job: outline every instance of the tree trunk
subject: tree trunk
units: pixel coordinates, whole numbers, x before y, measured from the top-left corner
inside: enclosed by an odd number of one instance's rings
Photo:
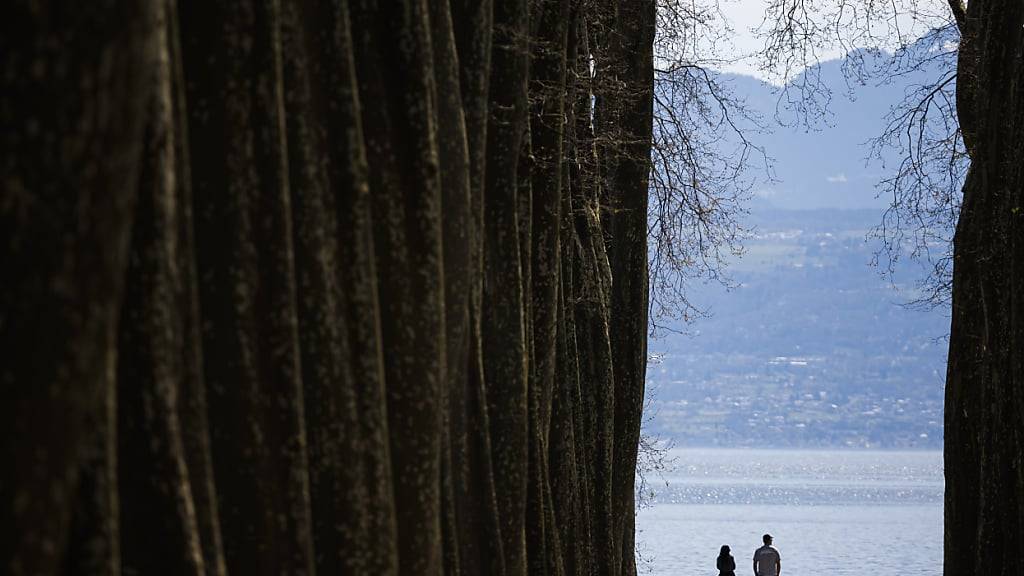
[[[4,7],[0,23],[0,52],[5,71],[0,82],[0,186],[0,227],[5,239],[0,245],[0,267],[5,271],[0,294],[0,380],[4,391],[0,411],[3,453],[0,475],[0,571],[11,574],[53,574],[66,558],[69,544],[76,552],[80,572],[114,572],[119,570],[115,455],[116,331],[129,242],[145,112],[147,70],[155,50],[149,30],[157,26],[159,5],[109,1],[97,4],[15,3]],[[68,540],[73,515],[80,516],[72,542]]]
[[[339,390],[340,398],[347,398],[346,386],[351,386],[354,393],[355,431],[346,431],[341,466],[350,466],[361,474],[362,486],[339,496],[355,508],[358,525],[335,534],[354,538],[357,548],[350,553],[346,549],[337,551],[339,561],[356,570],[390,576],[397,573],[397,531],[385,396],[384,361],[380,338],[379,308],[367,168],[347,0],[319,0],[306,20],[313,42],[309,47],[311,80],[315,99],[321,103],[325,150],[321,154],[330,195],[334,197],[337,240],[324,239],[338,247],[338,265],[333,272],[339,284],[338,314],[345,331],[338,337],[348,345],[347,360],[352,382]],[[317,322],[333,322],[331,318],[320,317]],[[342,405],[344,415],[353,408]]]
[[[945,467],[946,473],[945,574],[1019,574],[1019,553],[1024,547],[1024,311],[1024,163],[1020,152],[1024,147],[1024,7],[1018,1],[980,0],[969,3],[958,64],[958,112],[971,155],[971,166],[964,188],[964,197],[954,243],[953,311],[946,390]]]
[[[294,208],[294,235],[299,329],[303,387],[308,435],[309,471],[316,570],[320,573],[358,573],[379,565],[368,551],[374,535],[369,532],[368,495],[365,463],[360,457],[361,435],[350,335],[344,316],[338,235],[338,198],[331,192],[331,183],[347,191],[346,180],[338,181],[327,167],[336,162],[343,166],[354,161],[343,154],[329,159],[328,142],[337,142],[337,109],[352,108],[351,49],[345,5],[334,2],[285,6],[283,33],[285,83],[289,88],[285,95],[291,200]],[[328,82],[315,73],[324,68],[337,69]]]
[[[636,572],[634,549],[635,472],[644,398],[647,351],[646,343],[648,310],[647,216],[654,87],[653,52],[656,7],[653,0],[641,2],[620,2],[618,26],[615,31],[622,43],[624,97],[617,103],[621,147],[610,189],[605,191],[609,200],[611,217],[607,227],[613,239],[610,260],[612,277],[611,322],[614,328],[611,341],[616,390],[613,498],[613,513],[616,520],[615,537],[620,539],[623,576],[634,576]]]
[[[180,241],[181,206],[187,206],[187,182],[179,179],[180,127],[175,101],[181,97],[177,89],[177,58],[168,39],[175,33],[173,6],[162,3],[163,12],[157,34],[159,51],[151,69],[154,88],[148,108],[143,159],[120,324],[118,364],[118,448],[123,569],[129,573],[151,573],[163,571],[196,575],[223,572],[222,560],[214,544],[210,553],[211,564],[207,570],[182,432],[181,383],[187,378],[197,378],[192,351],[186,348],[185,332],[195,301],[188,269],[177,251],[188,248]],[[202,513],[210,515],[211,509],[204,506]]]
[[[485,170],[487,159],[488,93],[491,55],[493,4],[490,0],[453,0],[450,5],[457,56],[459,81],[468,152],[469,198],[466,241],[467,245],[468,305],[465,376],[461,380],[463,391],[458,390],[459,382],[453,382],[451,413],[452,464],[456,505],[456,525],[459,531],[460,567],[464,574],[504,574],[505,567],[492,461],[489,419],[481,352],[482,338],[481,326],[483,287],[482,277],[483,261]]]
[[[614,101],[636,141],[598,148],[592,129],[590,59],[608,54],[588,49],[589,31],[611,21],[620,33],[646,32],[633,6],[603,3],[617,17],[596,19],[575,0],[408,0],[386,6],[374,0],[244,1],[226,4],[163,0],[140,10],[108,0],[87,9],[5,7],[0,42],[7,70],[0,102],[3,125],[2,266],[15,278],[0,291],[4,391],[5,456],[0,486],[11,497],[0,508],[2,566],[11,574],[99,573],[252,574],[615,574],[630,562],[630,516],[623,490],[635,468],[635,395],[642,387],[645,253],[632,215],[602,222],[602,199],[642,215],[644,97]],[[634,86],[644,87],[644,36],[636,53],[620,49],[613,63],[635,67]]]
[[[436,136],[436,102],[427,10],[424,2],[409,1],[399,8],[385,9],[361,1],[353,11],[353,25],[357,32],[356,59],[361,101],[374,103],[361,110],[368,155],[381,316],[381,336],[386,355],[385,369],[391,454],[398,533],[399,568],[402,574],[430,575],[442,573],[440,492],[442,423],[445,346],[444,287],[443,283],[441,194]]]
[[[484,205],[482,332],[482,350],[495,482],[506,575],[521,576],[526,574],[525,510],[527,491],[528,428],[526,341],[518,217],[518,164],[527,118],[528,44],[527,0],[495,2],[490,84],[490,114],[487,129],[487,160]]]
[[[225,556],[229,571],[250,574],[310,574],[313,568],[303,403],[297,334],[294,269],[283,96],[279,6],[274,2],[246,2],[231,6],[184,2],[181,15],[195,211],[200,300],[205,318],[203,336],[205,374],[208,385],[211,435]]]

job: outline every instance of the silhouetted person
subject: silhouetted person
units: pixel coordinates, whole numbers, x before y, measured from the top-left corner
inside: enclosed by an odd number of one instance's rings
[[[719,576],[735,576],[735,562],[730,553],[730,547],[724,544],[721,548],[716,564],[719,571]]]
[[[773,539],[770,534],[764,534],[763,539],[764,545],[755,551],[753,559],[753,568],[756,576],[779,576],[781,569],[781,563],[780,556],[777,550],[771,546]]]

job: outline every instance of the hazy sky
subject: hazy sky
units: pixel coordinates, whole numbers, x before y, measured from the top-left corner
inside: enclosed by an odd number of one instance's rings
[[[731,38],[732,49],[737,56],[749,56],[720,67],[725,71],[756,76],[766,80],[773,80],[764,76],[762,71],[758,69],[756,58],[751,56],[759,51],[763,46],[763,40],[757,37],[756,30],[762,23],[768,2],[767,0],[720,0],[720,8],[733,30]],[[838,50],[832,50],[822,54],[824,60],[840,57],[842,53]],[[719,46],[715,51],[716,55],[722,55],[731,48],[729,46]]]
[[[759,27],[763,20],[768,0],[720,0],[720,9],[732,26],[734,33],[731,39],[736,54],[753,54],[763,47],[763,40],[757,37],[754,30]],[[913,4],[920,13],[917,19],[907,16],[899,18],[901,34],[908,37],[918,37],[929,27],[944,19],[948,11],[946,0],[895,0],[898,5]],[[721,67],[726,71],[752,75],[767,79],[757,66],[757,61],[752,57]],[[821,61],[841,57],[844,51],[837,49],[824,49],[819,54]],[[818,5],[831,6],[837,0],[826,0]]]

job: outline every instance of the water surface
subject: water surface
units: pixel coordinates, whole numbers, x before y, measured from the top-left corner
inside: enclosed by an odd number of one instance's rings
[[[722,544],[731,545],[739,574],[751,574],[751,559],[763,533],[771,533],[779,550],[785,576],[825,575],[940,575],[942,571],[942,454],[935,452],[806,451],[689,449],[673,450],[674,470],[665,476],[666,485],[656,485],[655,503],[637,516],[638,544],[648,573],[660,576],[716,575],[715,558]]]

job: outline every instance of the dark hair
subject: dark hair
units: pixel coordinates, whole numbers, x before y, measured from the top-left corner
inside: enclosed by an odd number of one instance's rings
[[[764,534],[762,538],[763,542],[767,544],[773,539],[771,535],[769,534]]]
[[[730,551],[730,547],[727,545],[723,545],[720,550],[720,557],[725,557],[729,555]]]

